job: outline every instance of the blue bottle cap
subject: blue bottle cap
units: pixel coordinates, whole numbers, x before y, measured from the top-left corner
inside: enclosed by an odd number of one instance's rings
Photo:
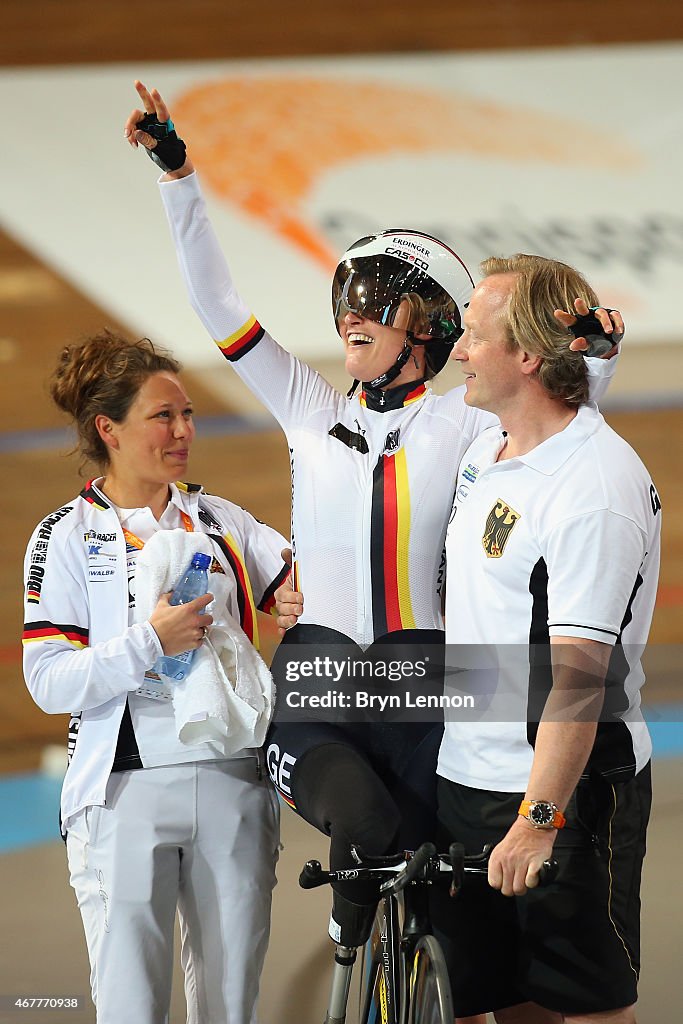
[[[191,565],[194,568],[207,571],[211,563],[211,556],[198,551],[193,557]]]

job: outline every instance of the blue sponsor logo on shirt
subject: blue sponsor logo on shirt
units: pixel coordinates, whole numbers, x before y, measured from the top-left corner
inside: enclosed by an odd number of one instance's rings
[[[477,476],[479,472],[479,467],[471,464],[467,464],[469,465],[463,470],[463,475],[465,479],[472,483],[476,481]]]

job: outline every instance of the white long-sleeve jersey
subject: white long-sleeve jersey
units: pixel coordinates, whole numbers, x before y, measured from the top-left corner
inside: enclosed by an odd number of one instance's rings
[[[126,541],[116,512],[96,486],[89,483],[80,495],[41,521],[29,541],[25,561],[24,675],[32,698],[49,714],[71,713],[69,732],[69,765],[62,790],[61,811],[63,823],[85,806],[104,803],[105,788],[114,757],[128,695],[138,689],[162,649],[150,622],[129,625],[129,586]],[[205,494],[198,486],[178,484],[174,492],[196,530],[212,536],[216,557],[230,584],[227,608],[254,643],[258,642],[256,609],[271,611],[274,591],[284,577],[280,553],[284,538],[232,502]]]
[[[292,534],[296,588],[306,595],[301,623],[314,623],[336,629],[364,646],[386,633],[402,629],[443,629],[441,594],[445,573],[444,541],[460,459],[473,439],[498,420],[490,414],[464,404],[464,386],[438,397],[422,382],[373,393],[365,390],[351,400],[342,396],[316,372],[279,346],[258,322],[239,297],[207,214],[196,174],[159,184],[182,274],[193,307],[226,358],[282,426],[287,438],[291,460]],[[616,361],[586,360],[593,380],[592,398],[605,391]]]

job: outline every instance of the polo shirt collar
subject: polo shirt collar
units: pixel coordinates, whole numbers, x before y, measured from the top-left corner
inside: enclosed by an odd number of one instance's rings
[[[580,407],[574,419],[562,430],[548,438],[529,452],[515,459],[548,476],[553,475],[600,427],[605,422],[595,403],[586,403]]]

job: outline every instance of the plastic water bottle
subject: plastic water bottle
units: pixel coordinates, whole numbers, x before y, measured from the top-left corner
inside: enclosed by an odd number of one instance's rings
[[[211,561],[211,556],[198,551],[193,557],[190,565],[175,588],[169,602],[173,606],[185,604],[201,596],[205,595],[208,591],[208,571]],[[176,681],[182,681],[189,672],[197,649],[192,649],[172,656],[168,655],[163,655],[156,660],[153,671]]]

